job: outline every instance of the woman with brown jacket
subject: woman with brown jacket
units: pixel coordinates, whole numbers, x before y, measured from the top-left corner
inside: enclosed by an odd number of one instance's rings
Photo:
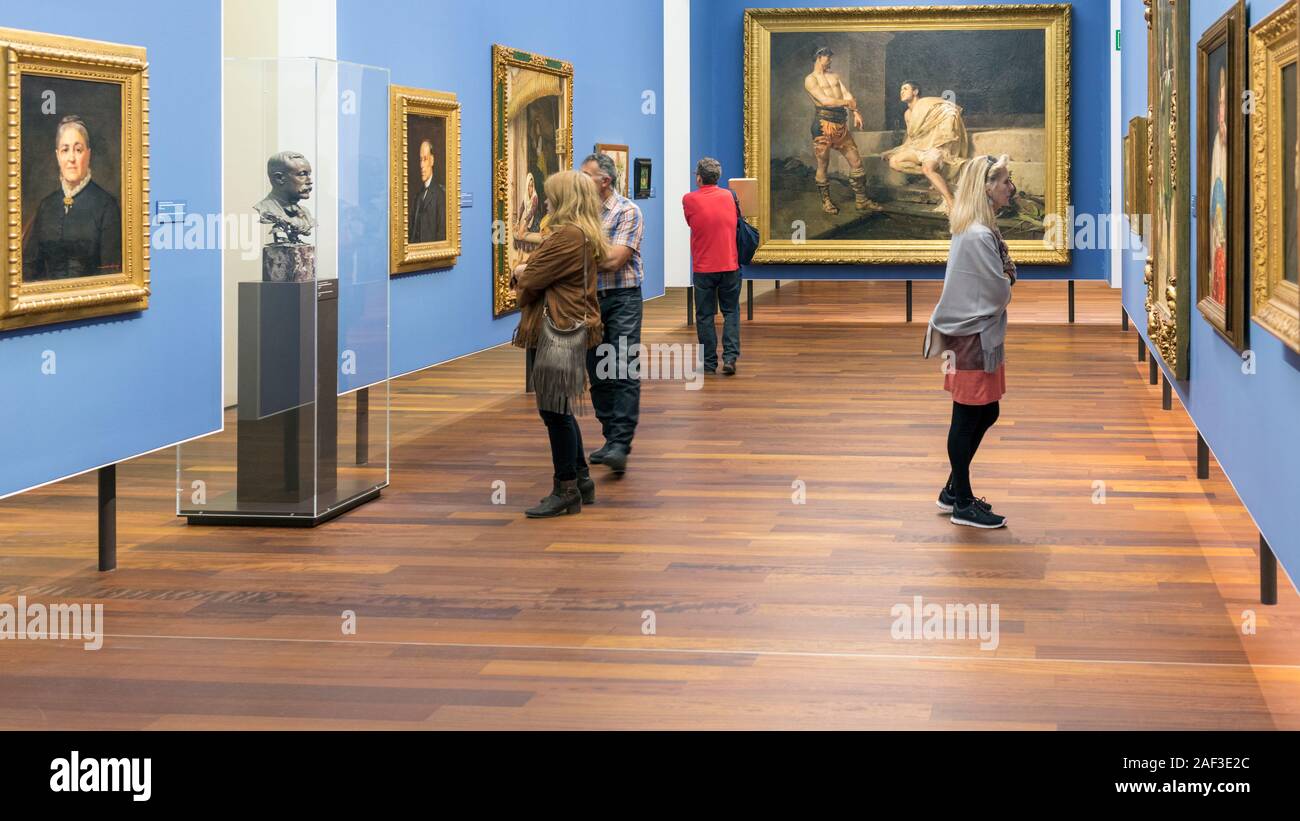
[[[581,412],[586,387],[585,350],[599,345],[604,333],[596,293],[597,263],[609,254],[601,221],[601,204],[593,181],[579,171],[562,171],[547,178],[543,187],[550,215],[549,233],[525,264],[514,271],[513,285],[522,316],[513,341],[516,346],[536,350],[549,322],[558,332],[585,327],[582,356],[574,359],[575,367],[555,381],[540,378],[540,364],[535,364],[534,385],[539,411],[548,431],[554,471],[553,492],[525,514],[534,519],[581,512],[582,503],[594,503],[594,487],[584,455],[580,429],[574,415],[575,404]]]

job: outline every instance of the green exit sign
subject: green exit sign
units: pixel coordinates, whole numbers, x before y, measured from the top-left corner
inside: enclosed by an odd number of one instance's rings
[[[1115,51],[1121,51],[1121,42],[1122,30],[1115,30]]]

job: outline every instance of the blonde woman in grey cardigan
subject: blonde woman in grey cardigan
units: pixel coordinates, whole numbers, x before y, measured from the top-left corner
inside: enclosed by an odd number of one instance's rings
[[[942,294],[929,323],[923,351],[927,358],[941,351],[946,389],[952,394],[953,410],[947,445],[951,468],[947,485],[940,491],[937,503],[954,524],[990,529],[1002,527],[1007,523],[983,498],[976,498],[971,486],[970,465],[986,431],[999,419],[999,401],[1005,392],[1004,344],[1007,325],[1007,307],[1017,272],[996,224],[996,211],[1009,205],[1017,193],[1008,168],[1008,156],[979,155],[966,162],[959,176],[950,218],[951,244]]]

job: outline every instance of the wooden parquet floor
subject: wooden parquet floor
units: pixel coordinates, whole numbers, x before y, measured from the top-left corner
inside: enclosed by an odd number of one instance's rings
[[[934,506],[946,470],[945,435],[950,407],[937,364],[919,359],[920,338],[938,287],[917,283],[915,324],[902,324],[902,283],[789,283],[757,300],[755,322],[744,324],[740,373],[689,391],[682,380],[646,382],[630,472],[617,482],[595,467],[599,501],[576,517],[530,522],[521,513],[550,487],[544,429],[522,387],[522,352],[503,346],[392,382],[392,482],[381,498],[315,530],[190,528],[174,517],[174,452],[146,456],[119,467],[119,570],[105,575],[95,570],[94,476],[84,476],[0,502],[0,602],[103,602],[106,640],[97,652],[70,641],[0,641],[1,728],[1300,728],[1300,598],[1283,575],[1278,607],[1259,606],[1255,529],[1216,464],[1207,482],[1195,479],[1193,427],[1179,406],[1166,413],[1135,354],[1136,336],[1119,328],[1118,291],[1079,284],[1079,324],[1066,326],[1064,283],[1018,285],[1009,338],[1009,394],[975,464],[976,489],[1011,519],[1007,530],[987,532],[952,526]],[[894,639],[891,608],[922,602],[999,606],[997,649],[970,638]],[[690,342],[682,291],[646,304],[646,342]],[[341,634],[344,610],[357,613],[357,635]],[[586,418],[587,450],[599,445],[596,422]],[[497,480],[506,483],[507,504],[491,503]]]

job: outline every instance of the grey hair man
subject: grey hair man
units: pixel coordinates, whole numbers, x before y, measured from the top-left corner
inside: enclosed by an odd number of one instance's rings
[[[735,193],[717,186],[723,169],[715,158],[705,157],[698,161],[695,175],[698,189],[683,196],[683,212],[691,231],[691,251],[697,337],[703,352],[703,365],[705,374],[716,373],[718,365],[715,317],[720,306],[724,318],[723,339],[723,374],[734,375],[740,351],[739,300],[741,279],[736,238],[740,209]]]
[[[588,456],[591,463],[607,465],[616,476],[625,472],[639,415],[640,381],[633,375],[640,372],[639,355],[643,312],[642,295],[643,267],[640,249],[644,230],[641,210],[633,201],[619,194],[616,188],[617,166],[608,154],[592,153],[584,159],[579,169],[596,183],[601,202],[601,219],[612,252],[598,264],[596,284],[604,331],[603,344],[611,345],[615,351],[631,351],[627,368],[617,368],[614,374],[602,373],[599,367],[598,346],[587,351],[593,409],[602,427],[605,445]]]

